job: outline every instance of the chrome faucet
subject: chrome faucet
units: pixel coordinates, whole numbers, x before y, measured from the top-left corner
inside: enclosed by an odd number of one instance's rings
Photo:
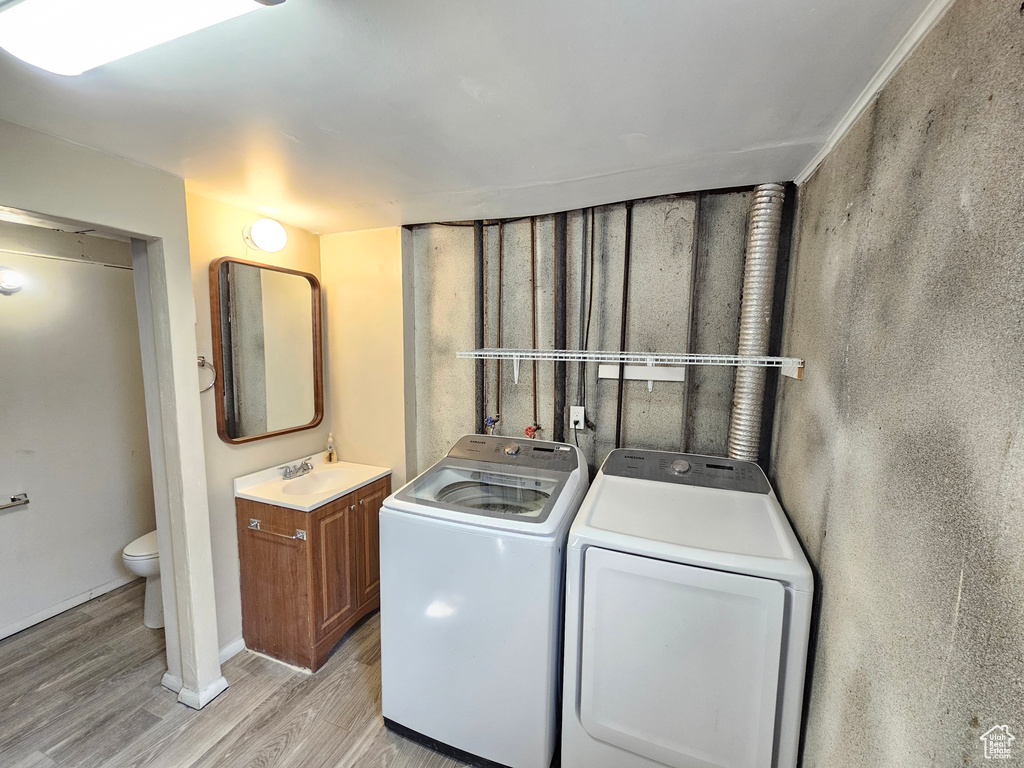
[[[301,462],[293,466],[287,466],[279,468],[283,470],[283,479],[287,480],[296,478],[307,474],[313,470],[313,465],[309,462],[312,457],[308,457]]]

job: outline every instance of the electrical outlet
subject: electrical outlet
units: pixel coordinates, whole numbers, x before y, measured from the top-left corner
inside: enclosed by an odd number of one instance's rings
[[[584,406],[570,406],[570,428],[579,430],[581,431],[586,429],[585,410]]]

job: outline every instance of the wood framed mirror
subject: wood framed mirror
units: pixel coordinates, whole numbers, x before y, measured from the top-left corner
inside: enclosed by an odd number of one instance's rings
[[[227,443],[240,444],[312,428],[323,420],[323,369],[320,283],[314,274],[227,257],[214,261],[210,267],[211,314],[214,364],[218,373],[215,385],[218,436]]]

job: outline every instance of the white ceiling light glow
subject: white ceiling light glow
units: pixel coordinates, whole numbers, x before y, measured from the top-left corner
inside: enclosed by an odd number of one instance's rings
[[[0,47],[27,63],[56,74],[74,76],[94,68],[258,9],[264,5],[276,5],[284,0],[22,0],[9,4],[0,4]]]
[[[272,253],[281,251],[287,243],[287,234],[283,226],[273,219],[263,218],[246,227],[243,232],[243,238],[250,247],[263,251]]]
[[[9,295],[16,292],[22,288],[25,282],[24,276],[20,273],[5,267],[0,267],[0,294]]]

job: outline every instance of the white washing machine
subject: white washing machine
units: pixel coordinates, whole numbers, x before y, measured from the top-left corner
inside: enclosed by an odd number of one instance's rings
[[[756,464],[712,457],[639,450],[615,450],[606,458],[570,531],[567,568],[562,768],[792,768],[796,765],[813,586],[812,570],[765,476]]]
[[[385,723],[393,730],[474,764],[528,768],[549,768],[557,741],[564,557],[567,530],[587,491],[587,465],[578,449],[561,443],[473,435],[462,438],[445,458],[387,499],[380,514],[382,706]]]

